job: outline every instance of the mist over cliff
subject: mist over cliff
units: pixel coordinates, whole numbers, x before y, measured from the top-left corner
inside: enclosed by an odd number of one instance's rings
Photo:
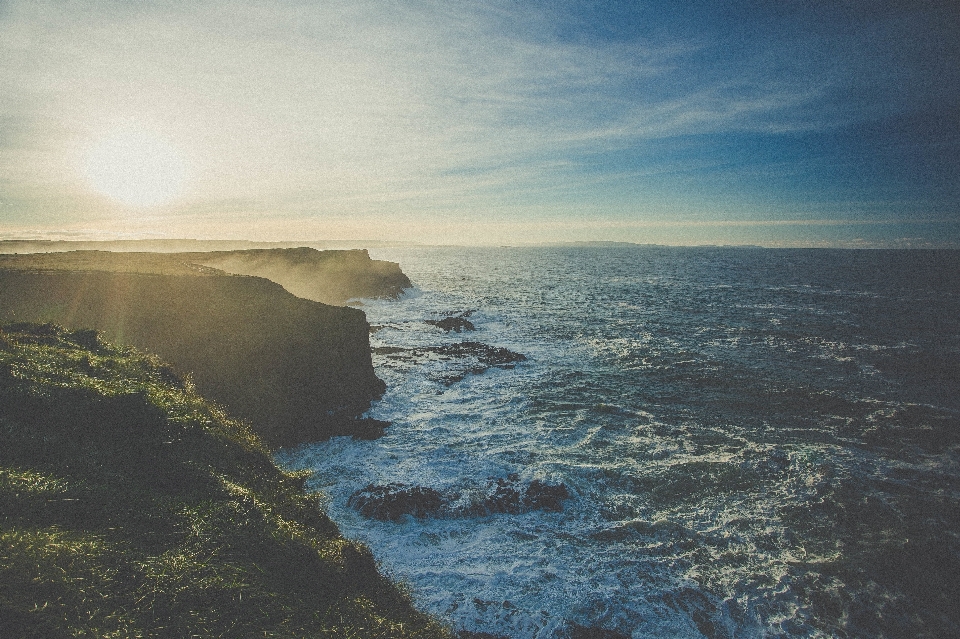
[[[355,298],[396,298],[412,284],[396,263],[371,259],[366,249],[334,250],[321,251],[311,247],[286,247],[216,250],[211,249],[245,244],[236,242],[206,242],[181,240],[164,242],[134,241],[121,243],[109,242],[0,242],[0,267],[21,270],[86,270],[164,274],[195,274],[206,267],[232,274],[264,277],[279,284],[299,297],[329,304],[342,305]],[[166,251],[148,250],[160,246]]]
[[[175,254],[179,257],[231,273],[264,277],[280,284],[299,297],[330,304],[342,304],[353,298],[396,297],[412,284],[396,263],[371,259],[366,249],[342,251],[320,251],[310,248],[300,247],[284,249],[262,249]]]
[[[325,304],[296,295],[279,283],[261,277],[227,274],[230,269],[270,273],[292,288],[343,301],[352,297],[397,295],[406,279],[396,265],[378,265],[363,251],[348,251],[325,257],[314,249],[257,251],[249,257],[233,252],[197,254],[115,253],[97,251],[0,256],[0,320],[9,321],[53,322],[71,329],[92,328],[102,332],[107,339],[152,352],[172,363],[179,373],[192,376],[198,390],[250,421],[267,444],[279,446],[369,430],[369,426],[355,420],[385,388],[373,371],[369,346],[369,326],[361,310]],[[310,264],[326,266],[315,270],[311,284]],[[377,272],[385,274],[378,286]]]

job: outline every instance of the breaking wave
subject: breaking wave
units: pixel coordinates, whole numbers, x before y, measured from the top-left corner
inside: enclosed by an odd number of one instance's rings
[[[386,571],[408,584],[418,604],[462,630],[514,637],[960,636],[959,601],[960,545],[960,254],[948,252],[628,248],[424,249],[379,250],[376,258],[397,261],[419,288],[397,301],[365,301],[377,371],[389,389],[369,415],[393,423],[375,442],[339,438],[280,452],[285,465],[315,470],[311,486],[326,495],[328,511],[347,535],[367,542]]]

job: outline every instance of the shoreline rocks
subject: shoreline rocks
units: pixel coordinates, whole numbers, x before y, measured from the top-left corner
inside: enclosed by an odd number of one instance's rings
[[[561,512],[565,501],[573,497],[563,483],[549,484],[538,479],[525,483],[514,473],[505,478],[489,478],[483,486],[468,485],[461,488],[441,491],[428,487],[397,482],[384,485],[371,484],[353,493],[348,500],[348,505],[366,517],[383,521],[400,521],[405,515],[418,519],[475,517],[496,514],[518,514],[538,510],[550,512]]]
[[[434,360],[449,361],[456,360],[457,364],[439,374],[435,379],[444,385],[449,386],[464,379],[469,375],[481,374],[494,367],[506,370],[514,368],[516,364],[527,360],[526,356],[504,348],[473,341],[463,341],[445,345],[408,348],[390,346],[373,348],[372,353],[396,360],[411,360],[418,363]]]
[[[460,333],[466,331],[475,331],[477,327],[468,319],[474,312],[474,310],[459,312],[453,312],[446,314],[446,316],[439,320],[425,320],[425,323],[435,326],[448,333],[453,332]]]

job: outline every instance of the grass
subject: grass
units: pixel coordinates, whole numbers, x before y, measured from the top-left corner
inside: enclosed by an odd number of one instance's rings
[[[414,609],[402,590],[379,573],[368,549],[344,538],[319,508],[317,497],[303,491],[305,475],[281,472],[253,431],[198,395],[188,380],[181,380],[156,357],[102,343],[95,331],[67,331],[55,325],[14,324],[0,328],[0,638],[79,637],[449,637],[448,629]]]

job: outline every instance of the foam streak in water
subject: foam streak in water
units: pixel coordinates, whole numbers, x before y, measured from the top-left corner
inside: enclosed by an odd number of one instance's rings
[[[389,390],[369,415],[393,422],[383,439],[362,442],[340,438],[281,452],[281,462],[315,470],[312,486],[326,494],[329,512],[348,535],[366,541],[387,570],[410,585],[418,603],[462,629],[522,637],[566,637],[582,626],[641,637],[879,636],[959,635],[955,574],[960,574],[960,279],[960,256],[954,252],[913,253],[720,249],[440,249],[386,249],[375,257],[399,262],[419,291],[396,302],[368,301],[376,368]],[[402,484],[389,511],[361,510],[358,490]],[[564,486],[562,509],[531,507],[521,496],[528,486]],[[463,341],[526,356],[503,365],[481,365],[483,348],[462,346]],[[486,500],[497,491],[517,490],[516,507],[491,508]]]

